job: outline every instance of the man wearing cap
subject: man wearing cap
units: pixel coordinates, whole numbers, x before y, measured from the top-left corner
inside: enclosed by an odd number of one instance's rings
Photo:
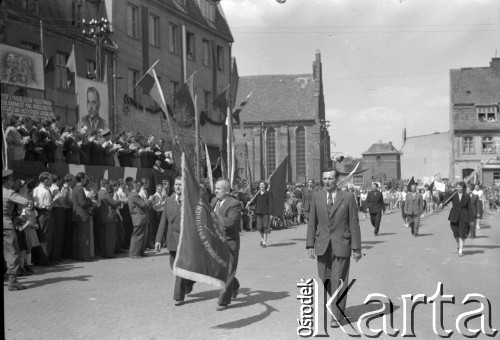
[[[27,205],[29,201],[23,197],[14,192],[11,188],[13,184],[12,176],[13,172],[7,169],[2,171],[3,211],[3,252],[4,258],[7,268],[7,273],[9,278],[8,289],[10,291],[27,289],[17,281],[17,274],[19,267],[18,257],[19,251],[17,236],[14,227],[12,220],[12,213],[14,208],[14,204]]]
[[[100,99],[100,95],[98,91],[95,87],[89,87],[87,90],[87,107],[88,115],[83,116],[81,120],[81,125],[87,126],[91,130],[102,130],[106,128],[107,124],[105,120],[100,117],[99,112],[100,106],[101,104]]]

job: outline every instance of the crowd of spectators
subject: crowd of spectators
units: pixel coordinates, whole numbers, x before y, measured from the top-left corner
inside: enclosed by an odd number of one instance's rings
[[[8,161],[36,161],[46,163],[62,163],[82,165],[98,165],[146,168],[160,167],[164,169],[172,168],[172,152],[165,150],[164,140],[158,139],[151,135],[147,137],[139,133],[123,132],[114,137],[109,129],[91,130],[84,124],[79,130],[74,126],[59,127],[60,118],[58,116],[44,121],[38,118],[31,118],[27,116],[22,118],[12,115],[4,132],[8,148],[7,149]]]

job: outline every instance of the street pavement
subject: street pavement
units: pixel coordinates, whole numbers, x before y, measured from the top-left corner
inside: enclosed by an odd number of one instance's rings
[[[51,268],[38,268],[35,275],[19,280],[30,289],[14,292],[8,291],[4,282],[5,337],[9,339],[298,339],[297,330],[300,307],[297,284],[302,279],[317,278],[316,261],[308,258],[305,248],[306,224],[271,232],[267,249],[259,247],[259,232],[243,232],[237,276],[241,284],[240,294],[226,311],[216,312],[218,291],[209,285],[198,283],[184,305],[175,307],[172,300],[174,278],[169,267],[169,257],[165,250],[142,259],[124,257],[85,263],[68,261]],[[480,293],[490,300],[493,327],[500,330],[500,292],[498,288],[500,261],[500,213],[490,214],[487,210],[476,240],[466,240],[463,257],[456,256],[456,246],[447,220],[448,210],[423,218],[420,238],[411,237],[409,229],[403,227],[400,212],[383,215],[380,235],[375,238],[370,222],[361,218],[363,257],[358,263],[351,262],[350,279],[356,279],[348,294],[346,315],[355,323],[362,314],[379,308],[380,304],[365,304],[364,300],[371,293],[385,294],[392,302],[394,325],[400,331],[403,327],[403,301],[401,295],[423,293],[429,298],[435,294],[439,282],[443,283],[444,295],[455,295],[455,304],[444,303],[443,326],[454,331],[451,339],[464,338],[455,329],[455,321],[460,313],[477,309],[478,303],[463,306],[462,301],[467,293]],[[415,309],[415,334],[417,339],[439,339],[432,329],[432,303],[418,305]],[[350,339],[342,330],[327,327],[329,337],[336,339]],[[372,329],[382,328],[382,318],[378,317],[369,324]],[[480,319],[471,320],[470,326],[478,326]],[[391,338],[383,333],[379,338]]]

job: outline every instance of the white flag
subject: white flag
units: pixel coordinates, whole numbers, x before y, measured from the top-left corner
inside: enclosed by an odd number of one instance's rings
[[[76,63],[75,58],[74,45],[73,45],[71,54],[70,55],[67,61],[66,66],[66,67],[70,72],[75,73],[76,71]]]

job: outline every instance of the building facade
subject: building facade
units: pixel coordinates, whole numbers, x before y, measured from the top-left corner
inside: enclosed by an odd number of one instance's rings
[[[1,43],[7,46],[21,49],[30,53],[34,52],[41,55],[45,64],[40,65],[32,71],[44,79],[44,89],[34,89],[29,87],[6,84],[3,80],[1,89],[2,93],[35,99],[44,99],[52,102],[54,114],[60,116],[62,125],[76,125],[78,121],[77,102],[75,94],[75,86],[74,75],[67,70],[66,64],[74,45],[76,62],[76,72],[79,77],[91,78],[95,72],[96,64],[96,51],[94,43],[83,35],[81,22],[83,18],[98,18],[101,12],[100,2],[76,0],[72,1],[53,1],[49,2],[30,0],[23,1],[11,0],[2,1],[2,9],[5,20]],[[111,60],[114,53],[114,48],[107,44],[102,51],[105,59]],[[108,101],[112,102],[111,82],[108,87]],[[111,78],[111,69],[108,74]]]
[[[450,123],[451,129],[450,154],[450,175],[454,178],[466,178],[482,161],[491,160],[478,174],[479,182],[489,185],[500,182],[500,161],[498,157],[500,150],[500,58],[493,58],[490,63],[490,67],[451,69],[450,74]]]
[[[313,74],[293,75],[269,75],[241,77],[238,90],[238,104],[252,91],[252,95],[241,114],[245,129],[242,131],[235,126],[236,170],[237,177],[255,180],[267,179],[286,156],[291,155],[287,181],[304,182],[308,179],[321,180],[321,171],[330,166],[330,139],[325,122],[325,108],[323,90],[321,55],[319,50],[313,63]]]
[[[379,182],[383,184],[387,182],[391,182],[393,180],[401,180],[401,153],[393,146],[392,142],[384,143],[380,141],[374,144],[366,151],[362,153],[363,161],[363,169],[369,169],[363,173],[364,183],[366,187],[370,186],[372,182]]]
[[[410,179],[413,175],[416,179],[420,179],[438,174],[443,178],[449,178],[450,136],[450,132],[437,133],[418,136],[414,136],[405,138],[401,150],[401,175],[402,179]]]
[[[113,40],[118,47],[116,58],[116,94],[117,102],[115,107],[116,131],[136,131],[155,135],[169,141],[168,129],[164,117],[149,96],[142,91],[140,87],[133,89],[139,78],[155,61],[159,60],[155,69],[168,104],[173,107],[174,95],[185,81],[193,74],[198,111],[202,115],[200,131],[202,141],[208,144],[214,161],[223,141],[223,129],[226,112],[219,112],[212,107],[213,100],[230,84],[231,62],[231,46],[233,39],[220,5],[211,0],[173,0],[169,1],[139,0],[118,1],[114,0],[112,19],[114,30]],[[191,123],[176,131],[176,133],[193,136],[195,124]],[[176,120],[175,115],[171,118],[175,126]]]

